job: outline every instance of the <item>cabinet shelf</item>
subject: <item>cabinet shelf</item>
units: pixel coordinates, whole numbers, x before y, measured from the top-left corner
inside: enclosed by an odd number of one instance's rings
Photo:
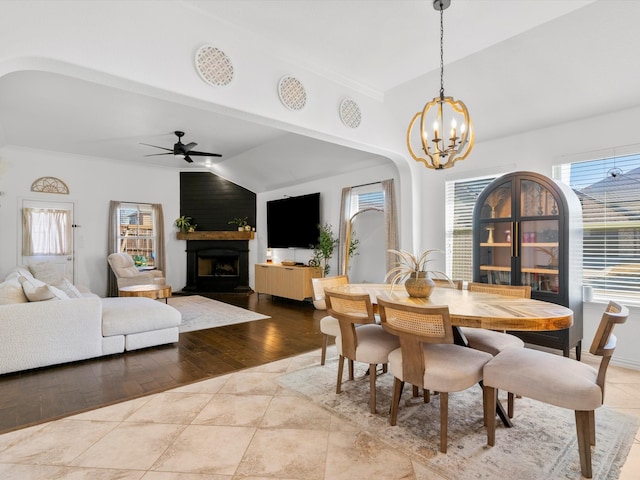
[[[499,271],[510,272],[511,268],[509,266],[505,266],[485,265],[481,265],[479,270],[488,271]]]
[[[554,248],[554,247],[558,248],[559,244],[556,242],[547,243],[545,242],[537,242],[539,243],[531,242],[524,242],[520,245],[524,248],[540,247],[547,248]]]
[[[522,267],[521,272],[526,273],[536,273],[541,274],[558,275],[559,273],[560,272],[556,269],[536,268],[523,268]]]
[[[511,247],[511,243],[495,242],[493,243],[481,243],[480,246],[485,247]]]

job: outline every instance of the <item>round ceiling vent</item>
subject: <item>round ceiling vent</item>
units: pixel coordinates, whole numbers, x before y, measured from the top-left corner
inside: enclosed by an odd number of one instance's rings
[[[350,99],[344,99],[341,103],[339,109],[339,114],[341,119],[345,126],[352,128],[356,128],[360,125],[361,121],[361,111],[359,105],[354,101]]]
[[[224,86],[228,84],[232,81],[234,73],[233,65],[229,57],[221,50],[210,45],[204,45],[198,49],[195,58],[196,68],[202,79],[209,84],[215,86]]]
[[[296,78],[289,76],[284,76],[279,82],[278,87],[278,91],[280,99],[284,106],[291,110],[300,110],[305,106],[307,98],[306,91],[302,83]]]

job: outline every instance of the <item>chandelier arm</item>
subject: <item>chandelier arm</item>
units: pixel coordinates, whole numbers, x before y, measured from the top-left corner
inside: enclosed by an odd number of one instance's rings
[[[443,16],[444,8],[442,3],[440,3],[440,98],[444,100],[444,59],[443,61],[444,55],[443,45],[444,31]]]

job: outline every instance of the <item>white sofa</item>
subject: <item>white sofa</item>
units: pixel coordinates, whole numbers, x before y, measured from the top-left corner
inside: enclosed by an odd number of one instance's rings
[[[161,302],[145,298],[101,298],[88,291],[82,292],[66,281],[56,286],[38,281],[29,268],[19,267],[10,273],[0,285],[0,374],[97,357],[157,345],[176,342],[179,337],[178,328],[181,322],[181,313],[174,308]]]

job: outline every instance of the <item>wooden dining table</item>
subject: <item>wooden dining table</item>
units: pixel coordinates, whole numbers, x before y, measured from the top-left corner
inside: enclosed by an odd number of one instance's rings
[[[428,298],[410,297],[403,285],[377,284],[347,284],[334,286],[326,289],[340,293],[348,293],[369,294],[373,304],[377,304],[377,296],[386,300],[415,305],[435,306],[448,305],[452,326],[517,331],[545,331],[565,329],[573,325],[573,311],[564,306],[549,302],[527,298],[521,298],[436,286]]]
[[[458,327],[480,328],[503,331],[545,331],[569,328],[573,323],[573,311],[567,307],[549,302],[527,298],[519,298],[487,293],[436,286],[428,298],[418,298],[409,296],[403,285],[377,284],[339,284],[325,290],[340,293],[369,294],[372,302],[376,307],[379,296],[385,300],[414,305],[437,306],[447,306],[456,341],[458,343],[468,346],[466,339]],[[506,414],[502,405],[498,400],[497,412],[505,426],[511,427],[512,423]]]

